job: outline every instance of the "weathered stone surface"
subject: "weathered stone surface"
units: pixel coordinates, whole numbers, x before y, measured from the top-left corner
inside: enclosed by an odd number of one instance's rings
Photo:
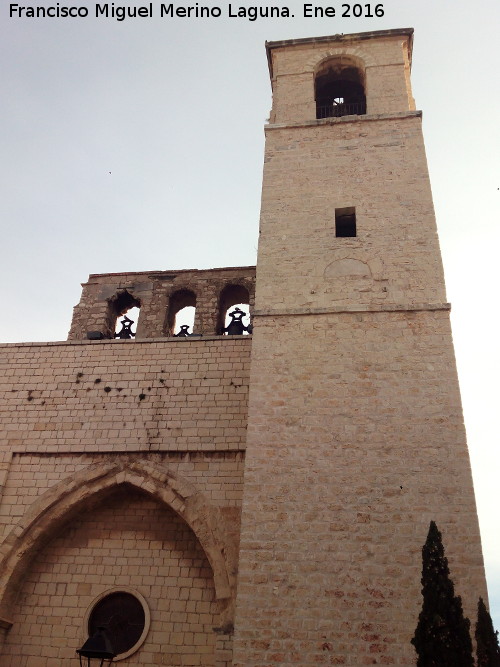
[[[72,340],[85,340],[89,331],[100,331],[107,337],[113,337],[116,315],[112,308],[112,301],[125,292],[140,303],[140,316],[137,325],[137,339],[144,339],[171,336],[171,298],[180,292],[187,291],[194,295],[196,306],[194,333],[204,335],[215,335],[219,333],[223,295],[228,291],[246,290],[251,313],[254,305],[255,279],[255,266],[202,270],[187,270],[168,272],[94,274],[90,276],[88,282],[84,284],[80,302],[74,309],[73,319],[68,338]],[[240,301],[226,303],[226,308]]]
[[[229,641],[222,642],[212,629],[233,625],[246,423],[250,337],[217,337],[198,339],[166,339],[142,341],[77,341],[55,344],[0,345],[0,410],[3,429],[0,453],[3,485],[0,507],[0,616],[13,619],[13,627],[7,628],[0,663],[18,667],[41,645],[40,665],[72,664],[77,649],[84,642],[84,612],[104,590],[125,585],[143,594],[152,608],[152,623],[148,642],[133,657],[134,664],[160,664],[166,649],[172,665],[214,665],[226,667]],[[132,529],[123,512],[133,494],[138,493]],[[172,521],[183,536],[173,545],[157,536],[171,532]],[[150,526],[156,516],[153,534],[139,528]],[[202,579],[187,562],[202,568]],[[77,587],[85,582],[85,593]]]
[[[382,664],[415,665],[416,655],[410,643],[420,608],[421,548],[432,518],[443,532],[453,579],[469,616],[474,617],[477,598],[486,590],[479,533],[452,344],[449,317],[419,115],[414,112],[408,76],[409,34],[375,35],[368,39],[327,38],[269,45],[274,95],[271,123],[267,128],[250,386],[248,430],[234,650],[234,667]],[[314,120],[314,74],[327,58],[342,58],[361,69],[366,79],[367,115]],[[355,207],[357,237],[336,238],[335,209]]]

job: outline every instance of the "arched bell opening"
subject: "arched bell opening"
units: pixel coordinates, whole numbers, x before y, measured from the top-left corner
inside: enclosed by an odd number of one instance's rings
[[[349,115],[366,115],[366,98],[364,74],[361,68],[349,59],[343,58],[330,59],[323,63],[317,72],[315,78],[316,118],[339,117]]]
[[[233,335],[247,335],[252,332],[250,317],[250,302],[249,291],[242,285],[231,284],[224,287],[220,294],[217,327],[218,334]]]
[[[125,289],[108,302],[108,309],[107,326],[109,338],[129,339],[134,338],[136,334],[141,304],[139,300],[134,297]]]
[[[195,293],[188,289],[182,289],[175,292],[170,296],[166,321],[166,335],[171,336],[184,336],[193,334],[195,326],[196,304],[197,298]]]

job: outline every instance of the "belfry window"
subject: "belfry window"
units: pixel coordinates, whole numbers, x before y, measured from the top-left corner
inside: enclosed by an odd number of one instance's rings
[[[170,296],[167,317],[167,335],[172,336],[183,336],[192,335],[194,331],[196,304],[196,294],[192,291],[188,289],[182,289],[175,292]]]
[[[341,208],[335,209],[335,233],[336,237],[357,237],[356,228],[356,218],[355,207],[347,207],[345,208]]]
[[[248,335],[252,330],[250,322],[249,301],[249,294],[247,289],[241,285],[227,285],[221,292],[219,300],[219,311],[217,331],[221,334],[230,335]]]
[[[362,72],[355,66],[347,61],[334,59],[326,62],[316,75],[315,82],[316,115],[317,119],[332,117],[339,117],[349,115],[361,115],[366,114],[366,99]]]
[[[111,333],[111,337],[123,339],[129,339],[135,337],[141,304],[139,300],[133,297],[128,291],[124,290],[117,295],[109,304],[109,326]]]

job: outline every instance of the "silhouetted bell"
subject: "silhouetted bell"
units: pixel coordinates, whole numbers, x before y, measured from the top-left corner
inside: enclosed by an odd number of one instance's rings
[[[179,333],[173,335],[176,337],[187,337],[192,335],[189,332],[189,325],[181,325],[180,328]]]
[[[125,315],[121,322],[122,328],[119,332],[115,333],[115,338],[124,339],[131,339],[136,335],[132,332],[131,327],[134,321],[129,318]]]
[[[239,308],[237,308],[229,314],[231,321],[228,326],[222,329],[223,332],[227,333],[227,335],[242,335],[245,331],[250,332],[252,327],[248,326],[248,327],[243,324],[242,319],[247,314]]]

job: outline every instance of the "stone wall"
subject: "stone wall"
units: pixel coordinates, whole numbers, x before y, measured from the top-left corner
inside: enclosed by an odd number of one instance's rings
[[[256,300],[257,311],[263,309],[353,307],[357,304],[372,304],[387,307],[403,304],[442,303],[446,300],[443,275],[420,119],[416,111],[404,115],[380,117],[363,116],[315,121],[306,127],[268,126],[263,191],[266,224],[260,236],[258,273],[260,282]],[[335,233],[335,208],[355,207],[358,236],[350,238],[336,238]],[[282,192],[290,186],[290,194],[284,200]]]
[[[110,589],[139,591],[147,600],[151,618],[151,625],[145,646],[131,659],[131,664],[152,665],[215,665],[215,635],[212,628],[218,625],[218,613],[211,568],[196,537],[173,510],[161,507],[142,493],[123,489],[117,491],[93,511],[80,515],[38,553],[22,584],[13,618],[13,626],[7,638],[1,660],[2,665],[16,667],[63,665],[76,663],[75,649],[80,647],[86,639],[82,616],[98,595]]]
[[[421,549],[432,519],[441,530],[457,594],[462,595],[466,614],[474,620],[478,597],[486,594],[480,539],[447,311],[431,312],[361,312],[258,317],[254,338],[235,641],[235,666],[343,664],[355,666],[381,664],[415,665],[416,654],[410,643],[420,609]]]
[[[100,594],[112,588],[131,589],[145,597],[151,612],[151,628],[143,646],[121,664],[211,665],[225,667],[230,663],[245,442],[249,361],[251,336],[141,341],[96,341],[8,345],[0,345],[0,406],[2,420],[0,530],[0,613],[6,637],[0,660],[5,665],[39,667],[72,664],[85,638],[85,613]]]
[[[122,451],[243,449],[246,435],[246,400],[250,339],[246,337],[225,337],[199,340],[185,339],[138,341],[104,341],[73,343],[4,345],[0,347],[0,362],[4,373],[1,386],[5,400],[2,404],[3,439],[10,451],[18,449],[42,452],[53,451]]]

